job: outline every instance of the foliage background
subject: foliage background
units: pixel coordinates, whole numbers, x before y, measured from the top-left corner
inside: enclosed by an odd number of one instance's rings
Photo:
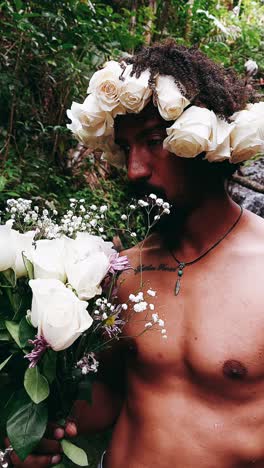
[[[66,126],[66,109],[70,107],[73,100],[80,102],[84,99],[89,78],[106,60],[133,52],[142,45],[173,36],[181,44],[198,46],[209,56],[227,67],[231,66],[244,75],[244,62],[250,58],[257,61],[259,70],[254,82],[259,83],[264,71],[264,3],[260,0],[120,0],[113,1],[67,0],[8,0],[0,2],[1,33],[0,42],[0,168],[0,206],[9,197],[19,197],[54,200],[58,210],[64,207],[69,197],[83,198],[94,203],[109,203],[111,220],[114,226],[120,216],[119,207],[126,202],[128,195],[126,191],[126,176],[100,163],[97,158],[77,146]]]

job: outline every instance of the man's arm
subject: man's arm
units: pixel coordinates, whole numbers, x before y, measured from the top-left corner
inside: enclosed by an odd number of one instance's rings
[[[57,428],[44,439],[41,442],[35,453],[30,455],[24,462],[20,461],[14,452],[11,457],[14,468],[47,468],[59,462],[61,450],[60,446],[57,440],[63,438],[65,434],[69,437],[73,437],[79,434],[84,434],[100,432],[110,428],[116,421],[120,413],[123,403],[125,395],[125,354],[120,349],[119,344],[113,349],[103,352],[99,358],[99,366],[98,381],[94,382],[92,393],[92,404],[90,405],[85,401],[80,400],[76,401],[70,419],[66,424],[65,428]],[[9,445],[8,439],[5,445]]]

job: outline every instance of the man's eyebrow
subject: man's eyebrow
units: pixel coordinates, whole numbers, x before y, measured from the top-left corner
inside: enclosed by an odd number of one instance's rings
[[[166,123],[164,124],[160,122],[159,123],[153,124],[151,124],[147,127],[142,130],[140,130],[136,137],[140,139],[143,138],[149,134],[156,130],[165,130],[166,126],[167,127]],[[126,141],[126,140],[121,137],[120,138],[116,138],[116,143],[119,144],[120,144]]]

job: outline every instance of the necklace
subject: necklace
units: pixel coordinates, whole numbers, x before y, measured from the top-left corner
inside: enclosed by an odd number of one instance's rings
[[[177,259],[173,252],[170,249],[169,251],[171,255],[177,263],[178,265],[178,277],[175,286],[175,296],[179,295],[181,284],[181,279],[183,275],[184,271],[184,268],[193,264],[197,262],[203,258],[204,257],[218,245],[219,245],[226,236],[233,230],[240,220],[243,212],[243,208],[241,206],[240,209],[240,213],[238,217],[234,223],[223,236],[208,249],[195,259],[191,261],[187,262],[179,261],[181,260]]]

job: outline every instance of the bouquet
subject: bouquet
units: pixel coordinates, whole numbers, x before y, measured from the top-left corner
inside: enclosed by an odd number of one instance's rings
[[[153,327],[158,328],[166,339],[164,323],[154,311],[154,305],[147,302],[141,290],[132,292],[125,303],[118,303],[116,280],[121,272],[130,268],[128,258],[119,254],[114,248],[113,243],[108,241],[107,214],[108,207],[92,205],[86,208],[84,200],[70,199],[69,209],[59,216],[51,202],[43,207],[34,205],[33,201],[19,198],[8,200],[6,208],[2,215],[0,227],[0,375],[1,395],[0,422],[1,436],[8,435],[12,447],[0,452],[0,466],[7,467],[9,453],[13,448],[22,461],[35,449],[45,432],[50,417],[62,424],[69,415],[74,401],[79,398],[91,401],[91,388],[100,364],[98,357],[100,352],[116,340],[123,338],[122,332],[125,325],[132,315],[149,310],[152,318],[145,314],[142,333]],[[144,199],[131,203],[121,218],[121,229],[135,241],[138,235],[130,229],[131,217],[140,207],[146,210],[148,222],[146,236],[161,216],[169,212],[169,204],[152,194]],[[85,467],[88,463],[86,452],[67,440],[62,440],[62,448],[65,456],[78,465]],[[148,293],[150,297],[157,293],[150,289]]]

